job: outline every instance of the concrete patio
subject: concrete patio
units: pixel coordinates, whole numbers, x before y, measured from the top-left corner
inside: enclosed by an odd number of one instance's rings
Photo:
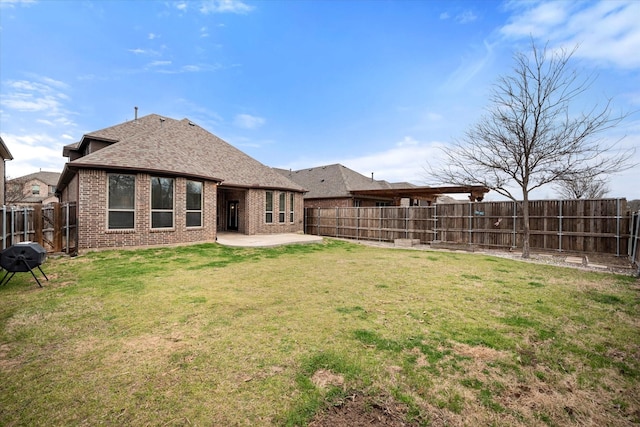
[[[322,243],[323,238],[320,236],[292,233],[272,234],[246,235],[233,232],[219,232],[217,235],[217,243],[227,246],[242,247],[269,247],[293,244],[301,244]]]

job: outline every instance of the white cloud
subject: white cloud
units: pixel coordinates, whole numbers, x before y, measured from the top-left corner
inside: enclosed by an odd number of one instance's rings
[[[150,63],[149,62],[149,66],[154,67],[163,66],[167,66],[172,64],[172,61],[154,61]]]
[[[477,15],[476,15],[470,10],[466,10],[456,16],[456,21],[461,24],[466,24],[474,21],[477,19]]]
[[[6,7],[7,8],[13,8],[17,5],[29,6],[36,3],[36,0],[1,0],[0,3],[0,8]]]
[[[433,164],[439,163],[437,159],[441,158],[441,148],[445,144],[435,141],[425,142],[417,140],[410,136],[405,136],[402,140],[398,141],[389,149],[357,157],[347,158],[327,158],[323,159],[313,158],[302,158],[282,167],[286,169],[300,169],[325,165],[339,163],[368,177],[373,171],[375,179],[393,182],[409,182],[419,185],[425,185],[426,177],[425,169],[429,160]]]
[[[245,14],[253,10],[255,8],[239,0],[206,0],[201,3],[200,12],[204,14],[217,13],[228,13]]]
[[[151,40],[153,40],[157,38],[159,36],[153,33],[149,33],[148,35],[148,39]]]
[[[463,57],[460,65],[449,77],[445,83],[445,86],[455,91],[458,91],[464,88],[473,78],[484,70],[490,62],[494,53],[494,45],[485,40],[482,46],[477,47],[475,52],[465,57]]]
[[[42,169],[56,171],[61,171],[66,160],[62,155],[62,149],[64,144],[59,143],[57,139],[48,134],[42,133],[35,134],[23,134],[19,135],[11,134],[4,134],[3,138],[14,159],[10,161],[6,162],[6,171],[7,177],[17,177],[32,173]]]
[[[640,14],[640,2],[635,0],[617,1],[601,1],[591,3],[571,2],[511,2],[509,8],[515,11],[509,23],[499,30],[504,36],[515,39],[532,37],[541,42],[552,41],[552,48],[563,48],[572,49],[577,45],[581,46],[574,56],[627,69],[640,68],[640,26],[637,21]]]
[[[235,116],[234,121],[235,126],[246,129],[255,129],[262,126],[267,122],[264,118],[247,114],[239,114]]]
[[[40,170],[61,170],[66,159],[62,155],[62,147],[74,139],[68,136],[76,133],[76,125],[73,119],[74,113],[68,109],[72,100],[68,93],[70,87],[64,82],[47,77],[34,75],[31,80],[10,80],[1,82],[1,90],[3,94],[2,113],[0,117],[0,129],[2,129],[2,137],[15,159],[6,163],[7,176],[17,177]]]

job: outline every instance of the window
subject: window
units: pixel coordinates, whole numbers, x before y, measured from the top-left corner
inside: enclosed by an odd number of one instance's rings
[[[290,202],[289,206],[290,212],[290,222],[293,223],[294,221],[294,193],[290,193]]]
[[[265,211],[265,222],[268,223],[272,223],[273,221],[273,192],[271,191],[266,191],[265,196],[266,194]]]
[[[40,193],[40,186],[38,184],[34,184],[33,186],[32,184],[32,194],[35,195],[39,195]]]
[[[186,186],[186,227],[198,227],[202,226],[202,190],[203,186],[202,182],[194,181],[187,181]]]
[[[108,229],[134,229],[134,221],[135,179],[135,175],[108,174]]]
[[[151,228],[169,228],[173,227],[173,214],[174,204],[173,200],[174,188],[174,180],[171,178],[151,177]]]
[[[56,187],[52,185],[49,185],[48,187],[49,195],[54,195],[56,191]]]
[[[286,205],[286,193],[280,191],[279,196],[279,222],[285,222],[285,218],[286,208],[285,203]]]

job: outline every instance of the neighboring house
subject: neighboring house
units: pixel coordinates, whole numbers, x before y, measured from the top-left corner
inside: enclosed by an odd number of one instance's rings
[[[56,186],[61,174],[57,172],[40,171],[38,172],[8,180],[6,184],[6,203],[12,205],[36,205],[40,204],[44,205],[52,203],[58,202],[58,198],[56,195]]]
[[[152,114],[147,116],[84,135],[80,141],[64,148],[63,155],[69,158],[58,184],[58,190],[63,201],[78,202],[78,249],[184,243],[215,240],[218,231],[236,231],[244,234],[303,233],[303,188],[264,165],[187,119],[177,120]]]
[[[0,180],[1,178],[0,187],[0,203],[6,204],[5,192],[6,170],[6,166],[5,164],[7,160],[12,160],[13,158],[10,152],[0,136],[0,156],[2,160],[0,166],[2,169],[0,172]]]
[[[392,183],[382,180],[374,180],[373,175],[369,177],[360,174],[340,164],[333,164],[294,171],[282,169],[274,169],[285,176],[308,190],[304,197],[304,206],[312,208],[398,206],[408,206],[429,205],[436,202],[443,194],[454,193],[470,193],[470,199],[480,201],[489,190],[480,186],[452,187],[421,187],[406,182]]]

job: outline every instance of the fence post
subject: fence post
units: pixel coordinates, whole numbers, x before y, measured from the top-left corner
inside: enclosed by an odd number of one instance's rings
[[[408,231],[409,225],[409,212],[408,207],[405,207],[405,239],[407,239],[409,235]]]
[[[434,209],[433,210],[433,222],[432,220],[433,226],[433,232],[434,236],[433,240],[436,241],[438,240],[437,232],[438,226],[437,208],[437,204],[435,202],[433,205]]]
[[[512,215],[513,220],[512,241],[512,248],[515,249],[517,244],[517,228],[516,224],[517,220],[517,202],[513,200],[513,217]]]
[[[616,211],[617,209],[616,218],[616,256],[620,258],[620,227],[621,211],[620,213],[621,207],[620,198],[616,198]]]
[[[7,248],[6,241],[7,234],[6,233],[6,205],[3,205],[2,208],[2,248],[3,250]]]
[[[53,252],[62,252],[62,212],[60,203],[53,203],[54,219],[53,244]]]
[[[65,251],[68,255],[70,252],[70,207],[68,202],[66,203],[65,204],[65,241],[66,239],[65,247]]]
[[[559,221],[559,230],[558,234],[559,238],[559,252],[562,252],[562,217],[563,219],[562,208],[563,202],[564,201],[560,200],[559,207],[559,217],[558,215]]]
[[[40,245],[44,246],[43,237],[43,220],[42,205],[39,204],[34,206],[34,241]]]
[[[13,205],[11,208],[11,228],[10,232],[11,236],[11,245],[13,245],[16,243],[15,240],[15,208]]]
[[[472,244],[472,231],[473,211],[473,203],[471,202],[469,202],[469,216],[468,220],[469,228],[468,234],[469,232],[469,244]]]

